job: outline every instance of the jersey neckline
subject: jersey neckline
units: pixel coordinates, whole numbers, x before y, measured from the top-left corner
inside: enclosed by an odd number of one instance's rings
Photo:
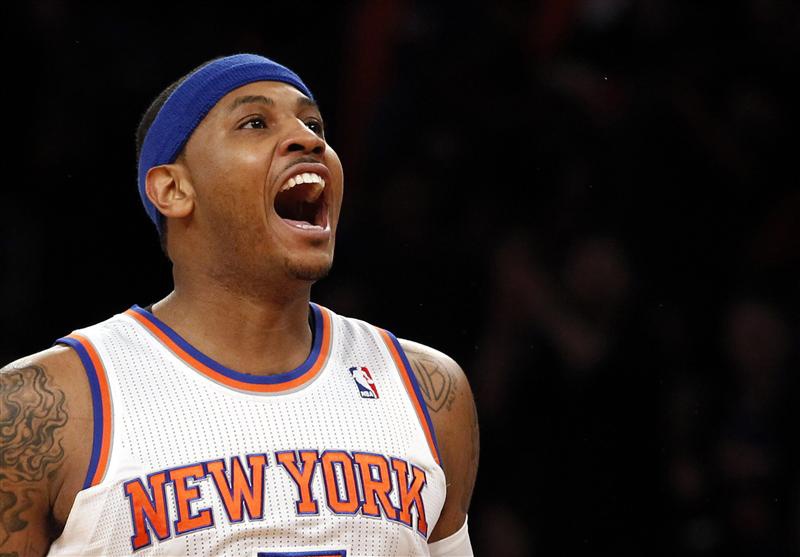
[[[148,331],[178,358],[199,373],[220,384],[237,390],[267,394],[284,393],[296,390],[310,381],[318,375],[328,358],[331,346],[331,319],[329,310],[310,302],[311,315],[313,320],[312,335],[312,348],[306,360],[298,367],[290,371],[269,375],[254,375],[236,371],[217,362],[197,349],[152,313],[135,304],[124,313]]]

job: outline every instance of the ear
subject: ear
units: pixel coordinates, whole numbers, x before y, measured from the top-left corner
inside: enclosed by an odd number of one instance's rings
[[[174,163],[151,167],[146,176],[146,192],[149,199],[164,216],[170,218],[183,218],[189,216],[192,212],[194,207],[195,193],[186,168],[179,163]]]

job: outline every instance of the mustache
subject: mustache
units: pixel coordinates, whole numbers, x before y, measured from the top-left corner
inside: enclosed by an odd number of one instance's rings
[[[294,166],[299,164],[308,163],[322,163],[322,160],[318,157],[308,156],[306,155],[292,161],[284,170],[285,171]]]

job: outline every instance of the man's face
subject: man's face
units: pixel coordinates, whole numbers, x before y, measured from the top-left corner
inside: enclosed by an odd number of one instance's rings
[[[253,273],[260,278],[265,274],[279,273],[296,279],[313,281],[323,277],[332,265],[336,228],[342,201],[343,179],[341,161],[325,141],[321,115],[316,104],[290,85],[268,81],[249,84],[232,91],[220,100],[195,130],[187,144],[182,162],[186,167],[197,198],[191,223],[208,243],[211,253],[222,270],[227,269],[232,273]]]

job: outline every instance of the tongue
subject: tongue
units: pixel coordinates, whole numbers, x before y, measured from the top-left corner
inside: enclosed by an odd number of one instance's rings
[[[317,210],[317,205],[319,198],[319,192],[314,189],[320,186],[317,184],[299,184],[290,189],[277,194],[275,201],[275,209],[279,216],[285,220],[309,224],[313,223]]]

